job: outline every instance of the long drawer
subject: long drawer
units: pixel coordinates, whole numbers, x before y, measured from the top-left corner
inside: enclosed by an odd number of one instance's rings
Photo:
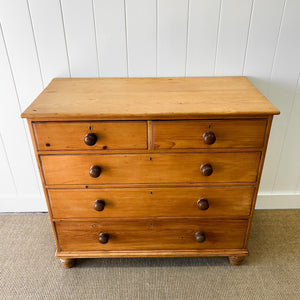
[[[147,149],[147,123],[144,121],[115,121],[113,122],[37,122],[33,123],[37,146],[38,150],[91,150],[140,149]]]
[[[153,129],[154,149],[191,149],[204,148],[208,149],[215,148],[243,148],[247,147],[251,148],[255,147],[259,148],[263,146],[267,120],[263,119],[253,120],[203,120],[167,121],[153,121]]]
[[[133,219],[129,220],[111,221],[113,220],[95,222],[87,221],[61,221],[55,223],[61,252],[62,251],[74,251],[87,250],[91,251],[100,250],[137,250],[166,249],[170,250],[177,249],[234,249],[243,248],[244,241],[248,220],[215,220],[211,221],[186,219]],[[99,243],[99,237],[102,242],[106,242],[105,244]]]
[[[126,188],[104,189],[90,189],[86,190],[80,189],[49,189],[48,191],[53,217],[58,219],[77,218],[143,217],[155,217],[172,216],[176,217],[191,216],[195,217],[218,216],[249,216],[251,204],[255,187],[208,187],[202,188],[194,187],[192,188]]]
[[[144,154],[108,155],[40,155],[43,168],[45,180],[47,185],[60,184],[85,184],[89,185],[98,184],[125,184],[134,183],[138,184],[155,183],[203,183],[218,182],[222,183],[227,182],[255,182],[257,177],[257,173],[261,152],[249,152],[247,153],[210,153],[192,154],[188,153],[182,154]],[[209,170],[205,167],[209,164],[213,173],[209,176],[204,176],[202,172]],[[91,177],[91,173],[95,176],[100,175],[97,177]]]

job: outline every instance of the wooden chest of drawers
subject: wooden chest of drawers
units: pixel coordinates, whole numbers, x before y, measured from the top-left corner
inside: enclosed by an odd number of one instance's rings
[[[245,77],[216,77],[212,78],[159,78],[137,79],[54,79],[22,115],[28,120],[45,193],[57,249],[56,255],[65,267],[72,267],[75,258],[117,257],[228,256],[232,264],[239,264],[248,253],[247,243],[273,115],[280,112],[265,99]]]

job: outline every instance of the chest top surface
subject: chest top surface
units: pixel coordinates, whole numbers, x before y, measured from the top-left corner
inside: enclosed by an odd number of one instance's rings
[[[193,77],[191,78],[86,78],[55,78],[48,86],[24,112],[21,117],[30,119],[53,120],[115,120],[169,119],[189,119],[219,117],[239,117],[266,116],[280,113],[255,87],[246,77]]]

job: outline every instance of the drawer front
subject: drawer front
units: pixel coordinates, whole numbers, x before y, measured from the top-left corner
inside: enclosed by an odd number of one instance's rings
[[[118,122],[38,122],[33,124],[37,145],[38,150],[81,150],[132,149],[147,149],[147,124],[145,121],[139,122],[122,121]],[[85,138],[87,134],[91,134]],[[95,135],[91,135],[92,132]]]
[[[102,250],[156,250],[166,249],[170,250],[179,249],[234,249],[243,248],[244,241],[248,220],[220,220],[208,221],[197,219],[162,219],[158,220],[144,219],[136,219],[118,221],[107,221],[95,222],[85,221],[75,222],[67,221],[55,222],[61,251]],[[109,235],[107,243],[103,244],[99,242],[99,237],[101,233],[105,233]],[[205,241],[201,242],[196,242],[196,232],[198,237],[205,237]],[[103,238],[107,238],[107,236],[102,235],[102,242]]]
[[[255,182],[257,177],[257,173],[260,157],[260,152],[251,152],[247,153],[212,153],[190,154],[139,154],[117,155],[40,155],[43,168],[45,180],[47,185],[60,184],[88,184],[86,185],[101,184],[158,183],[195,183],[224,182]],[[214,170],[210,176],[204,176],[202,172],[209,170]],[[99,175],[97,178],[91,177],[91,173],[95,176]],[[207,168],[209,163],[212,168]]]
[[[153,122],[154,149],[175,149],[220,148],[224,148],[263,147],[264,138],[267,120],[262,119],[258,119],[256,120],[216,120],[194,121],[157,121]]]
[[[58,219],[73,218],[140,217],[159,217],[176,216],[180,217],[187,216],[200,217],[213,216],[249,216],[251,204],[255,187],[214,187],[208,188],[136,188],[96,189],[88,190],[48,189],[50,199],[53,217]]]

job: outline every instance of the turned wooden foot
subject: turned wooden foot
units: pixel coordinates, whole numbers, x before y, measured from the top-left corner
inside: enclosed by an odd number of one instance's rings
[[[72,268],[75,262],[75,259],[60,259],[61,264],[66,268]]]
[[[231,264],[236,266],[242,264],[242,263],[244,259],[244,257],[242,256],[229,256],[228,259],[229,257],[229,261]]]

